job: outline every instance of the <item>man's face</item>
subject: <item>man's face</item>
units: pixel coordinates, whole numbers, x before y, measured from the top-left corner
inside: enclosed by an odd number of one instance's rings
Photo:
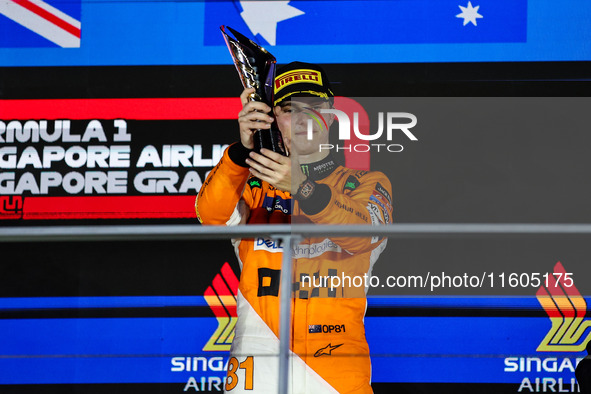
[[[329,140],[328,130],[334,119],[333,114],[321,114],[319,110],[332,108],[330,102],[320,98],[293,98],[282,103],[274,108],[274,113],[285,143],[289,151],[296,150],[299,155],[307,155],[318,153],[320,144],[326,144]],[[312,134],[311,139],[308,132],[309,122],[311,125]]]

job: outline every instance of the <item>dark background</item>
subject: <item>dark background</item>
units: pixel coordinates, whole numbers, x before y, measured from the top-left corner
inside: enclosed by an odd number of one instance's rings
[[[165,295],[201,295],[223,263],[229,261],[237,273],[238,269],[232,249],[227,241],[207,242],[131,242],[122,240],[117,242],[3,243],[0,269],[0,297],[19,297]],[[324,64],[336,95],[355,97],[588,97],[591,90],[591,62],[547,62],[543,63],[450,63],[428,64]],[[535,189],[523,188],[521,194],[506,197],[503,204],[515,208],[512,212],[502,208],[501,201],[491,199],[485,207],[464,204],[474,200],[468,192],[475,190],[466,181],[479,181],[481,195],[487,195],[487,187],[502,187],[506,179],[489,180],[472,171],[467,178],[455,173],[428,181],[413,169],[402,166],[389,173],[394,189],[395,222],[591,222],[590,211],[585,198],[572,196],[574,203],[561,194],[565,187],[580,187],[585,181],[586,168],[576,168],[580,177],[563,179],[559,186],[548,183],[544,171],[535,172],[536,166],[532,166]],[[242,91],[234,66],[143,66],[139,67],[104,67],[0,68],[0,99],[77,98],[205,97],[236,97]],[[589,282],[589,237],[519,237],[489,239],[390,240],[373,273],[381,277],[404,274],[415,275],[439,270],[451,274],[493,272],[551,272],[555,263],[560,260],[567,270],[573,272],[576,286],[584,294],[591,294]],[[56,392],[65,393],[133,392],[156,393],[179,392],[184,386],[180,385],[130,385],[8,386],[0,390],[9,393]],[[375,392],[516,392],[516,385],[394,385],[376,384]],[[77,316],[212,316],[209,308],[201,310],[179,308],[157,309],[79,310]],[[537,289],[505,289],[495,288],[471,292],[449,289],[436,294],[503,295],[534,295]],[[420,143],[403,160],[415,160],[426,168],[434,165],[428,161],[429,139],[420,137]],[[5,313],[2,318],[51,317],[41,310],[24,313]],[[432,294],[416,289],[388,290],[372,294]],[[59,222],[42,224],[123,224],[131,221]],[[368,311],[368,315],[383,314],[399,315],[407,312],[393,309],[386,311]],[[455,315],[465,312],[424,310],[418,313]],[[150,225],[172,221],[144,220],[135,223]],[[523,195],[538,197],[530,202],[537,208],[531,209]],[[429,202],[442,198],[448,198],[436,207]],[[5,222],[0,225],[21,225],[26,223]],[[196,220],[183,220],[176,223],[196,223]],[[499,193],[498,189],[490,189],[490,196]],[[463,190],[465,200],[456,198]],[[472,136],[477,144],[479,136],[477,132]],[[587,145],[579,147],[584,155]],[[524,157],[521,164],[532,163]],[[469,173],[473,166],[465,162]],[[26,225],[38,225],[42,223],[30,222]],[[453,164],[454,156],[446,158]],[[232,134],[237,130],[222,130]]]

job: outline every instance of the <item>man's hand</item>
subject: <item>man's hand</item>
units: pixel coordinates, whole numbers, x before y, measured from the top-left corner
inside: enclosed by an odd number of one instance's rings
[[[250,167],[250,172],[255,176],[262,180],[267,182],[275,187],[275,188],[295,194],[302,183],[306,180],[306,176],[302,173],[297,155],[292,151],[291,157],[287,157],[266,149],[261,149],[261,155],[251,151],[250,158],[245,161]]]
[[[242,144],[245,148],[252,149],[254,148],[253,135],[256,130],[263,129],[269,129],[274,118],[266,114],[272,110],[269,106],[262,102],[253,101],[249,101],[249,96],[256,91],[254,88],[250,88],[243,91],[240,97],[243,107],[243,108],[238,115],[238,119],[240,130],[240,139]]]

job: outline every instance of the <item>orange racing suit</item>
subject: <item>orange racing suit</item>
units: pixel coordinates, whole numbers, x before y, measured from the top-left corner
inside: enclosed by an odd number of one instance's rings
[[[376,237],[317,237],[304,240],[293,248],[294,266],[292,309],[292,327],[290,382],[290,393],[371,393],[371,367],[363,320],[366,308],[366,286],[360,280],[371,271],[387,240]],[[203,224],[233,225],[240,223],[264,224],[269,223],[290,223],[292,214],[295,221],[325,224],[386,224],[392,221],[391,183],[383,173],[349,169],[335,164],[330,156],[320,162],[301,166],[302,170],[317,186],[312,199],[292,204],[291,194],[249,175],[248,166],[243,162],[249,152],[238,143],[229,147],[218,164],[210,173],[199,193],[196,206],[197,216]],[[278,385],[279,321],[279,288],[283,246],[280,242],[262,238],[233,240],[241,271],[237,303],[238,318],[225,387],[227,392],[276,393]]]

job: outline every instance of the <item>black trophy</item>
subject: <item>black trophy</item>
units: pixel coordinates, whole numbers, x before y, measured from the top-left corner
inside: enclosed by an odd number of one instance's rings
[[[250,96],[250,100],[255,101],[261,101],[273,108],[274,83],[276,66],[276,59],[271,53],[240,33],[227,26],[221,26],[220,28],[234,62],[236,68],[243,84],[244,88],[255,88],[255,92]],[[265,148],[286,156],[286,153],[281,134],[275,121],[269,129],[263,129],[257,130],[254,134],[254,151],[259,152],[261,148]]]

